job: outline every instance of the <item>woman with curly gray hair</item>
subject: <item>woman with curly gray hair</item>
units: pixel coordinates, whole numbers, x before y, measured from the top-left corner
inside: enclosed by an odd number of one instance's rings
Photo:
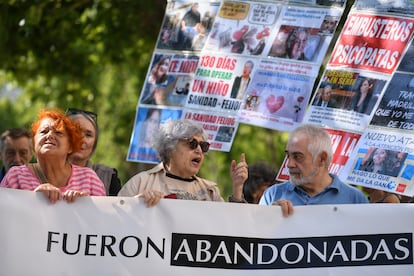
[[[173,120],[167,122],[161,126],[159,131],[154,138],[154,147],[158,153],[161,162],[156,166],[149,170],[141,172],[134,176],[126,183],[118,194],[118,196],[128,196],[143,197],[147,206],[152,206],[157,204],[161,198],[167,197],[174,198],[192,200],[215,201],[223,201],[216,183],[210,181],[197,176],[210,145],[207,141],[207,135],[201,126],[193,121],[185,119]],[[248,175],[247,165],[246,161],[243,153],[238,164],[234,159],[231,164],[230,172],[233,183],[233,194],[228,201],[239,202],[244,202],[242,195],[242,190],[243,184]]]

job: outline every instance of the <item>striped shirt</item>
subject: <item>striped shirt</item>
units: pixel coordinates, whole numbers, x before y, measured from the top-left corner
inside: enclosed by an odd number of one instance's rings
[[[82,167],[72,164],[72,172],[67,185],[59,188],[62,193],[68,190],[73,190],[87,192],[91,196],[106,196],[106,191],[104,185],[102,182],[93,170],[87,167]],[[36,187],[40,185],[40,181],[27,165],[22,165],[20,166],[15,166],[10,168],[1,182],[0,187],[2,187],[33,191]]]

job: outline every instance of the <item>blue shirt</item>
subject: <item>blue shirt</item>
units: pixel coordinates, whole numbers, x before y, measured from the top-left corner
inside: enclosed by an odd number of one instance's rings
[[[313,196],[309,196],[304,189],[299,186],[296,186],[288,181],[281,184],[274,184],[265,191],[259,202],[260,205],[272,205],[273,202],[281,199],[290,200],[294,206],[326,204],[342,204],[365,203],[369,203],[368,199],[361,191],[356,188],[346,184],[339,180],[339,179],[336,175],[330,174],[333,179],[331,185],[327,186],[323,191],[318,194]]]

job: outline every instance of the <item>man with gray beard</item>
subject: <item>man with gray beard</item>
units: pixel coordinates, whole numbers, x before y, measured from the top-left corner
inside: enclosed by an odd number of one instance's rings
[[[368,203],[367,197],[359,190],[340,181],[336,175],[330,174],[328,169],[332,158],[332,146],[330,136],[324,129],[314,125],[309,124],[305,124],[298,127],[290,133],[285,152],[287,156],[287,166],[289,170],[290,180],[284,183],[271,186],[264,193],[259,203],[261,205],[278,205],[282,207],[282,212],[285,217],[293,214],[294,210],[293,206],[324,204],[341,204]]]

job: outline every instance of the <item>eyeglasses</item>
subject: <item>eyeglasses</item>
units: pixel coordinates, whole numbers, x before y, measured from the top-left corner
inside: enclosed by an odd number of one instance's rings
[[[186,140],[188,145],[189,145],[190,149],[194,150],[195,149],[200,145],[201,149],[203,153],[207,153],[209,149],[210,143],[209,143],[205,141],[199,141],[193,138],[186,138],[183,140]]]
[[[65,114],[69,116],[70,115],[80,114],[85,115],[89,117],[96,123],[97,121],[97,116],[99,116],[95,113],[90,111],[81,110],[81,109],[72,108],[68,108],[65,113]]]

